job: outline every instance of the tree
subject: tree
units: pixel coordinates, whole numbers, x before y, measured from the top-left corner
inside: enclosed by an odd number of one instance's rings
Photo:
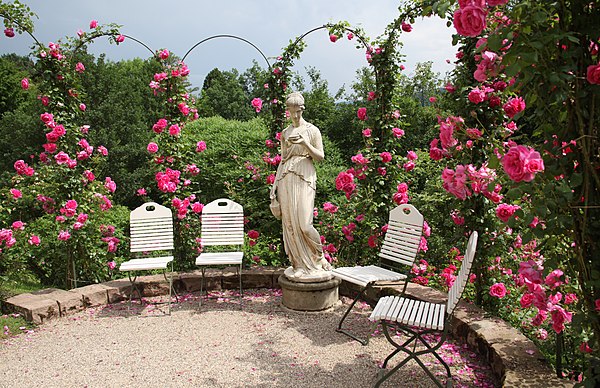
[[[222,71],[216,68],[209,72],[204,81],[200,97],[198,101],[198,110],[201,117],[220,116],[227,119],[233,119],[245,121],[254,117],[254,112],[250,104],[252,97],[248,95],[244,89],[244,85],[237,69],[233,69],[230,71]]]

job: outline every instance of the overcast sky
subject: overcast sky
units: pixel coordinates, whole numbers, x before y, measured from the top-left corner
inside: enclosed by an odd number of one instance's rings
[[[399,0],[329,0],[325,1],[309,0],[223,0],[219,1],[191,0],[162,1],[148,0],[21,0],[37,14],[34,34],[41,43],[55,42],[67,36],[74,36],[78,29],[89,30],[89,23],[93,18],[101,24],[114,23],[122,25],[121,32],[140,40],[154,50],[166,48],[181,57],[196,43],[213,35],[228,34],[249,40],[269,58],[280,54],[289,41],[314,28],[330,22],[347,21],[352,25],[362,27],[370,38],[374,38],[382,34],[386,26],[398,16]],[[363,50],[355,49],[355,41],[341,40],[334,44],[330,42],[326,30],[321,30],[306,36],[307,47],[293,69],[301,71],[307,66],[315,66],[329,83],[332,93],[344,84],[349,87],[355,78],[356,70],[367,65]],[[411,74],[417,62],[433,61],[433,70],[443,75],[453,67],[445,59],[454,60],[456,48],[451,45],[452,28],[446,28],[445,21],[434,18],[416,21],[412,32],[400,35],[404,45],[401,51],[405,56],[406,73]],[[215,67],[224,70],[236,68],[242,72],[251,66],[253,59],[266,66],[260,54],[244,42],[233,39],[214,39],[202,44],[192,51],[185,61],[191,71],[190,78],[194,86],[201,86],[205,75]],[[105,52],[110,60],[115,61],[137,57],[148,58],[151,52],[130,39],[118,46],[110,45],[104,37],[90,46],[90,52],[97,54]],[[33,41],[24,34],[8,40],[2,35],[0,39],[0,54],[14,52],[24,55],[29,54]]]

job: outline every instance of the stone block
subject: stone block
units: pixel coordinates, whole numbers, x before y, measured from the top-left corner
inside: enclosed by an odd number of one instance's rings
[[[185,273],[178,276],[178,282],[180,285],[179,289],[188,292],[194,292],[200,290],[201,282],[201,278],[202,276],[201,271],[194,271],[190,273]]]
[[[127,279],[119,279],[104,283],[104,286],[106,286],[106,299],[109,304],[119,302],[128,299],[129,295],[131,291],[131,282]]]
[[[65,293],[63,292],[51,293],[46,296],[54,300],[55,300],[58,306],[59,313],[60,317],[69,315],[82,310],[84,307],[81,295],[77,291],[70,290]]]
[[[94,284],[82,287],[72,290],[73,291],[77,291],[81,296],[83,306],[86,307],[101,305],[108,303],[107,292],[108,288],[105,284],[102,283],[98,284]]]
[[[24,293],[8,299],[3,303],[8,311],[22,314],[27,321],[40,324],[54,318],[58,318],[60,315],[57,302],[51,299],[45,298],[43,294],[35,295],[31,293]]]
[[[232,290],[239,289],[240,285],[239,284],[240,280],[238,271],[240,267],[227,267],[222,270],[221,275],[221,285],[222,289],[234,289]]]
[[[243,272],[242,277],[243,289],[273,288],[273,271],[251,271],[249,272]]]

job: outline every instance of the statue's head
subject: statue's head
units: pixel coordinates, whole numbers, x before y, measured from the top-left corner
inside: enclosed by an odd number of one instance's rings
[[[298,92],[291,92],[286,99],[286,105],[288,108],[291,107],[299,107],[303,110],[305,109],[304,102],[305,104],[304,97]]]

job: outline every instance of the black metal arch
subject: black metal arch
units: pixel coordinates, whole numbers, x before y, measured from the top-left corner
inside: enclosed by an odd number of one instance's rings
[[[331,24],[328,24],[317,27],[316,27],[304,33],[297,38],[291,46],[295,46],[301,41],[308,35],[316,31],[323,29],[327,29],[333,26]],[[369,44],[365,41],[363,37],[354,30],[350,28],[346,27],[344,27],[344,31],[347,31],[352,33],[356,36],[366,49],[370,48]]]
[[[78,51],[85,43],[91,42],[98,38],[105,36],[113,36],[114,38],[115,34],[113,33],[105,33],[91,38],[87,38],[83,40],[77,45],[73,51],[74,52]],[[143,42],[131,36],[125,34],[121,34],[126,38],[129,39],[145,47],[151,54],[153,58],[155,55],[155,51],[154,51],[147,45]]]
[[[35,44],[41,48],[45,48],[45,46],[41,43],[39,41],[33,34],[32,32],[22,26],[19,22],[12,19],[8,16],[0,13],[0,17],[10,20],[10,21],[18,26],[25,32],[34,40]]]
[[[267,64],[267,68],[271,68],[271,65],[264,53],[254,44],[248,40],[234,35],[224,34],[217,35],[211,36],[200,41],[193,45],[185,54],[182,58],[183,62],[187,56],[197,47],[205,42],[218,38],[230,38],[242,41],[248,44],[258,51]]]

